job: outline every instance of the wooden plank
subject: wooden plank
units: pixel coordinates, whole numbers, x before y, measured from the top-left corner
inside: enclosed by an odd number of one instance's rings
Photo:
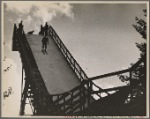
[[[55,101],[54,100],[53,104],[57,104],[58,102],[62,100],[71,93],[68,92],[66,93],[61,96]]]
[[[112,76],[117,75],[131,71],[129,70],[131,69],[128,69],[119,71],[114,72],[105,74],[98,76],[90,78],[88,79],[91,80],[96,80],[102,78],[104,78]]]
[[[67,113],[67,114],[71,114],[79,108],[81,108],[79,107],[83,105],[81,103],[77,103],[77,104],[73,109],[68,112]]]
[[[71,105],[66,108],[65,112],[67,112],[69,109],[74,110],[74,108],[77,108],[75,106],[79,104],[83,105],[84,99],[85,101],[85,97],[82,97],[81,99],[74,101]]]

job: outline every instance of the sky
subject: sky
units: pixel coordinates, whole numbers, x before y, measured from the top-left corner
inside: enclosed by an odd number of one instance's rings
[[[10,84],[9,82],[13,79],[13,82],[18,82],[11,87],[15,87],[21,79],[21,63],[20,58],[18,52],[11,52],[12,44],[12,39],[13,29],[14,23],[19,23],[22,19],[23,21],[25,33],[32,30],[34,30],[37,35],[40,29],[40,24],[45,25],[45,22],[48,22],[48,24],[53,26],[53,27],[73,56],[89,77],[91,77],[120,70],[130,67],[130,64],[137,62],[140,55],[139,51],[135,45],[136,42],[145,42],[132,26],[132,24],[135,24],[135,17],[144,18],[142,10],[146,8],[146,4],[121,4],[117,3],[113,4],[91,3],[74,3],[62,2],[58,3],[50,2],[16,2],[6,2],[3,7],[3,22],[4,20],[3,29],[4,34],[3,39],[3,49],[4,53],[3,56],[5,56],[7,61],[11,62],[12,66],[10,70],[14,74],[12,78],[8,78],[8,73],[5,73],[3,77],[2,85],[5,84],[3,89],[7,90]],[[104,79],[106,80],[97,81],[97,84],[105,88],[121,84],[119,80],[113,81],[113,79],[108,80]],[[14,88],[14,95],[17,94],[16,90],[19,90]],[[11,63],[5,63],[4,68],[8,65]],[[6,104],[6,101],[3,102]]]

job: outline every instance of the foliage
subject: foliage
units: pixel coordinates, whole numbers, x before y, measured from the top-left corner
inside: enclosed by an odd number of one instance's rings
[[[146,31],[147,33],[146,21],[145,21],[142,19],[140,19],[136,17],[135,19],[136,23],[136,25],[134,24],[133,26],[138,33],[142,36],[142,38],[146,40]],[[146,56],[146,43],[136,43],[136,47],[141,51],[140,57],[141,55],[141,57]],[[146,13],[147,13],[146,10],[147,9],[143,10],[145,18],[147,16]]]
[[[145,42],[141,43],[136,43],[136,47],[141,51],[140,55],[140,59],[144,59],[143,62],[133,69],[132,73],[132,77],[130,81],[130,77],[128,76],[123,75],[119,75],[120,80],[123,82],[128,81],[128,82],[131,81],[130,84],[131,88],[129,91],[129,94],[127,99],[126,102],[127,103],[135,102],[138,98],[143,96],[144,98],[142,99],[145,99],[146,95],[146,43]],[[146,40],[146,31],[147,33],[146,21],[145,21],[142,19],[140,19],[136,17],[135,19],[136,23],[134,26],[133,24],[133,26],[138,33],[142,36],[142,38]],[[147,13],[146,10],[147,9],[143,10],[145,18],[147,16],[146,13]],[[133,65],[132,63],[131,65]]]
[[[10,96],[12,93],[12,87],[10,87],[9,86],[8,91],[4,91],[3,94],[3,99],[5,99],[5,98]]]

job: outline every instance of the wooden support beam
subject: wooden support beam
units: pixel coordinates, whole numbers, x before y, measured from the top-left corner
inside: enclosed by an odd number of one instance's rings
[[[131,69],[127,69],[125,70],[118,71],[110,73],[109,73],[102,75],[90,78],[88,79],[91,80],[96,80],[102,78],[104,78],[117,75],[131,71],[129,70]]]
[[[64,115],[65,113],[66,105],[65,96],[64,99]]]
[[[83,103],[82,98],[82,92],[81,88],[79,89],[80,97],[79,96],[80,103]],[[81,104],[80,111],[82,111],[82,106]]]
[[[83,91],[83,98],[85,98],[85,100],[83,100],[83,105],[82,109],[84,110],[85,109],[86,99],[85,94],[86,96],[85,92],[86,93],[84,88],[82,89]]]
[[[25,111],[24,113],[25,109],[25,104],[27,97],[28,85],[29,85],[27,81],[25,81],[25,85],[24,90],[22,94],[21,104],[20,109],[20,115],[24,115]]]
[[[17,38],[16,35],[17,31],[17,27],[15,23],[14,25],[14,28],[12,42],[12,51],[19,51]]]
[[[24,81],[23,76],[23,64],[22,66],[22,76],[21,89],[21,99],[22,99],[23,87],[23,79]]]

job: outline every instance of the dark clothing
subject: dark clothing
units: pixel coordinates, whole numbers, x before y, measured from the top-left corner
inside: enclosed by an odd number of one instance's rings
[[[45,51],[46,53],[47,45],[49,42],[48,41],[48,37],[43,37],[42,42],[42,51]]]
[[[48,34],[48,26],[46,21],[45,28],[45,36],[49,35]]]
[[[44,36],[44,28],[41,24],[41,31],[38,33]]]
[[[46,52],[47,46],[47,44],[43,44],[42,46],[42,50]]]
[[[23,32],[23,27],[22,23],[23,22],[19,23],[19,30],[22,35]]]
[[[23,29],[23,27],[22,23],[23,22],[19,23],[19,29]]]
[[[43,44],[47,44],[48,42],[48,38],[47,37],[43,37],[42,42]]]

